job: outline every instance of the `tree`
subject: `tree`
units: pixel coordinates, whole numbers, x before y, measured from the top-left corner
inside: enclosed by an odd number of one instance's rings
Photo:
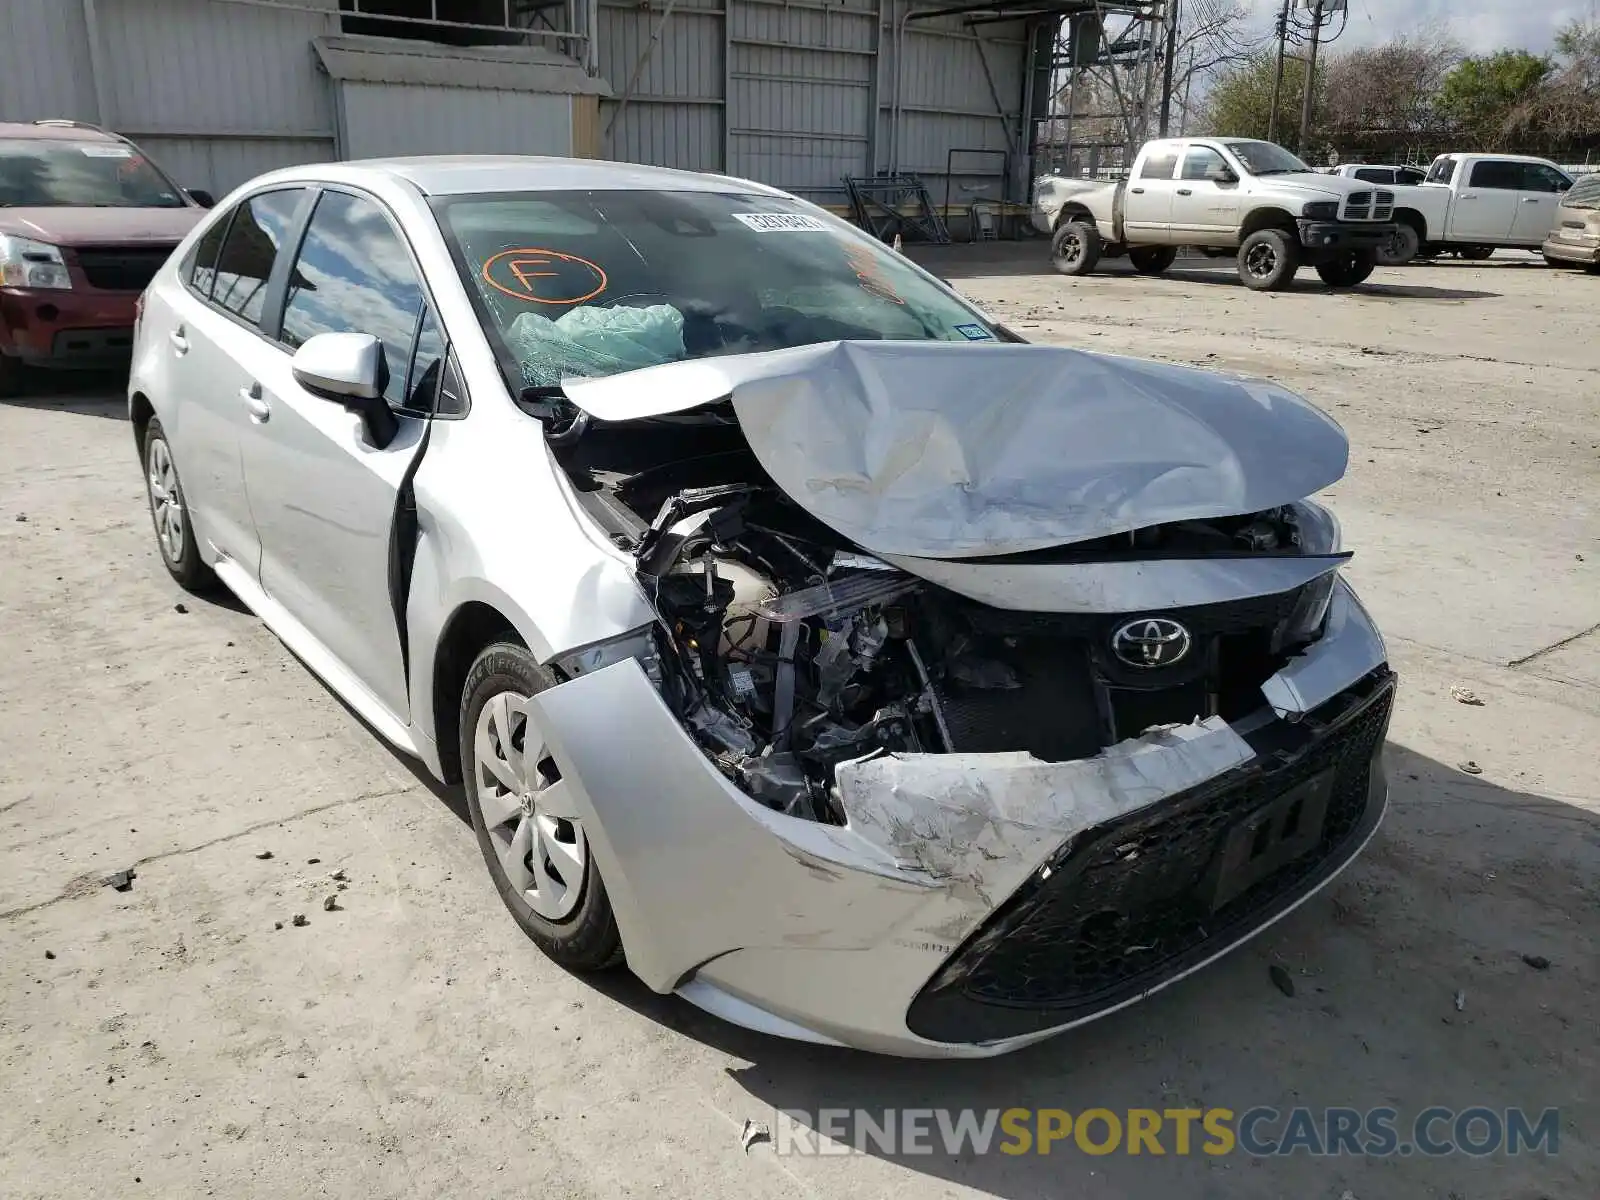
[[[1448,36],[1400,37],[1380,45],[1355,49],[1332,58],[1327,67],[1325,133],[1345,159],[1356,153],[1384,159],[1404,158],[1419,146],[1440,140],[1449,131],[1438,100],[1445,78],[1461,57],[1460,47]]]
[[[1511,127],[1513,115],[1535,98],[1554,68],[1553,60],[1522,50],[1505,50],[1489,56],[1465,58],[1443,78],[1439,96],[1440,108],[1479,149],[1503,150],[1513,131]]]
[[[1558,67],[1553,74],[1508,113],[1502,127],[1506,138],[1521,147],[1554,153],[1563,148],[1588,149],[1600,141],[1600,17],[1591,16],[1588,20],[1573,19],[1558,32],[1555,44]]]
[[[1276,63],[1276,51],[1262,49],[1241,62],[1222,70],[1213,83],[1207,97],[1202,122],[1205,131],[1218,136],[1267,138],[1271,124],[1271,109]],[[1305,76],[1305,62],[1296,58],[1285,58],[1277,124],[1280,140],[1291,141],[1297,128]],[[1325,108],[1326,74],[1319,69],[1313,105],[1313,143],[1317,142],[1322,112]]]

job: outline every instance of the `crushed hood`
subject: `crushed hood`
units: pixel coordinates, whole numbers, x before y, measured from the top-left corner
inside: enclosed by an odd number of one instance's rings
[[[827,343],[766,353],[694,360],[562,385],[573,402],[600,420],[619,421],[680,412],[730,398],[746,440],[772,480],[811,515],[871,552],[929,558],[965,558],[1039,550],[1167,522],[1250,513],[1304,498],[1339,480],[1347,466],[1348,442],[1337,423],[1300,397],[1271,384],[1187,368],[1047,346],[888,341]]]

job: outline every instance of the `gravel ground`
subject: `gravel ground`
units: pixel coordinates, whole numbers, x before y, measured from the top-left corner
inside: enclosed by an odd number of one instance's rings
[[[1117,271],[1074,281],[1045,272],[1037,241],[928,252],[935,269],[1033,339],[1270,376],[1308,395],[1343,421],[1353,440],[1351,473],[1329,493],[1357,556],[1349,570],[1386,632],[1403,684],[1388,754],[1394,808],[1368,853],[1340,882],[1254,943],[1150,1001],[1018,1055],[983,1063],[909,1063],[777,1042],[730,1028],[621,974],[597,984],[565,975],[522,938],[498,905],[456,795],[432,788],[384,746],[244,610],[182,596],[160,570],[115,381],[62,384],[0,408],[0,1141],[0,1196],[176,1195],[875,1197],[890,1196],[1527,1199],[1594,1196],[1599,1170],[1600,889],[1600,342],[1592,334],[1600,279],[1547,270],[1524,256],[1380,271],[1363,291],[1333,295],[1311,280],[1280,296],[1244,291],[1226,263],[1185,260],[1162,280]],[[745,1120],[773,1122],[773,1107],[1290,1107],[1561,1107],[1559,1155],[1355,1158],[1086,1155],[1062,1145],[1051,1156],[779,1157],[770,1144],[739,1148]],[[128,892],[101,887],[103,875],[134,866]],[[1269,967],[1289,972],[1293,998],[1272,985]]]

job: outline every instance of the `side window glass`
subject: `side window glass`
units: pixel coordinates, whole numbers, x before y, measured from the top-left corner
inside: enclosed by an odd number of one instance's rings
[[[1562,190],[1567,181],[1565,176],[1543,164],[1524,164],[1523,190],[1545,193],[1555,193]]]
[[[440,417],[458,417],[466,414],[468,407],[468,396],[461,377],[454,350],[447,353],[440,384],[436,412]]]
[[[1217,151],[1208,147],[1196,146],[1188,149],[1184,157],[1181,178],[1185,180],[1200,181],[1207,179],[1208,173],[1212,170],[1226,165],[1225,161]]]
[[[1425,173],[1419,170],[1403,169],[1397,173],[1396,184],[1408,186],[1418,186],[1425,180]]]
[[[220,250],[232,219],[232,212],[220,215],[198,242],[192,258],[189,280],[192,289],[203,298],[210,298],[216,273],[216,266]]]
[[[1500,190],[1520,190],[1522,183],[1521,164],[1496,160],[1481,160],[1473,165],[1468,186]]]
[[[262,193],[239,204],[218,255],[211,298],[214,303],[249,322],[259,325],[264,311],[268,283],[274,262],[303,194],[303,189],[295,188]]]
[[[1355,177],[1359,180],[1374,183],[1394,183],[1393,172],[1386,171],[1379,169],[1368,168],[1356,170]]]
[[[430,308],[424,307],[418,330],[415,348],[410,361],[404,407],[410,411],[427,414],[435,411],[445,351],[445,343],[438,323]]]
[[[371,200],[332,190],[319,197],[289,281],[281,338],[293,350],[320,332],[355,332],[371,334],[383,342],[389,378],[384,397],[392,407],[403,408],[416,319],[424,297],[407,249],[382,209]]]
[[[1437,161],[1431,166],[1427,175],[1427,182],[1444,183],[1451,183],[1457,166],[1455,159],[1443,158]]]
[[[1142,164],[1139,174],[1140,179],[1172,179],[1178,156],[1175,150],[1163,150],[1150,153]]]

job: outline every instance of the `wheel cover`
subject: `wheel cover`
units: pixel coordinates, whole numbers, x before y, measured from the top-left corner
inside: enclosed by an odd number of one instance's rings
[[[543,736],[529,712],[527,696],[503,691],[491,697],[479,714],[474,735],[474,777],[479,807],[499,865],[512,886],[536,914],[552,922],[569,918],[582,899],[588,858],[586,838],[572,810],[570,787],[562,781]]]
[[[161,550],[168,563],[174,566],[181,565],[184,553],[185,508],[181,489],[169,447],[163,438],[151,438],[147,448],[147,482],[152,513]]]
[[[1268,278],[1277,267],[1277,255],[1274,247],[1264,242],[1252,246],[1246,256],[1246,269],[1254,278]]]

